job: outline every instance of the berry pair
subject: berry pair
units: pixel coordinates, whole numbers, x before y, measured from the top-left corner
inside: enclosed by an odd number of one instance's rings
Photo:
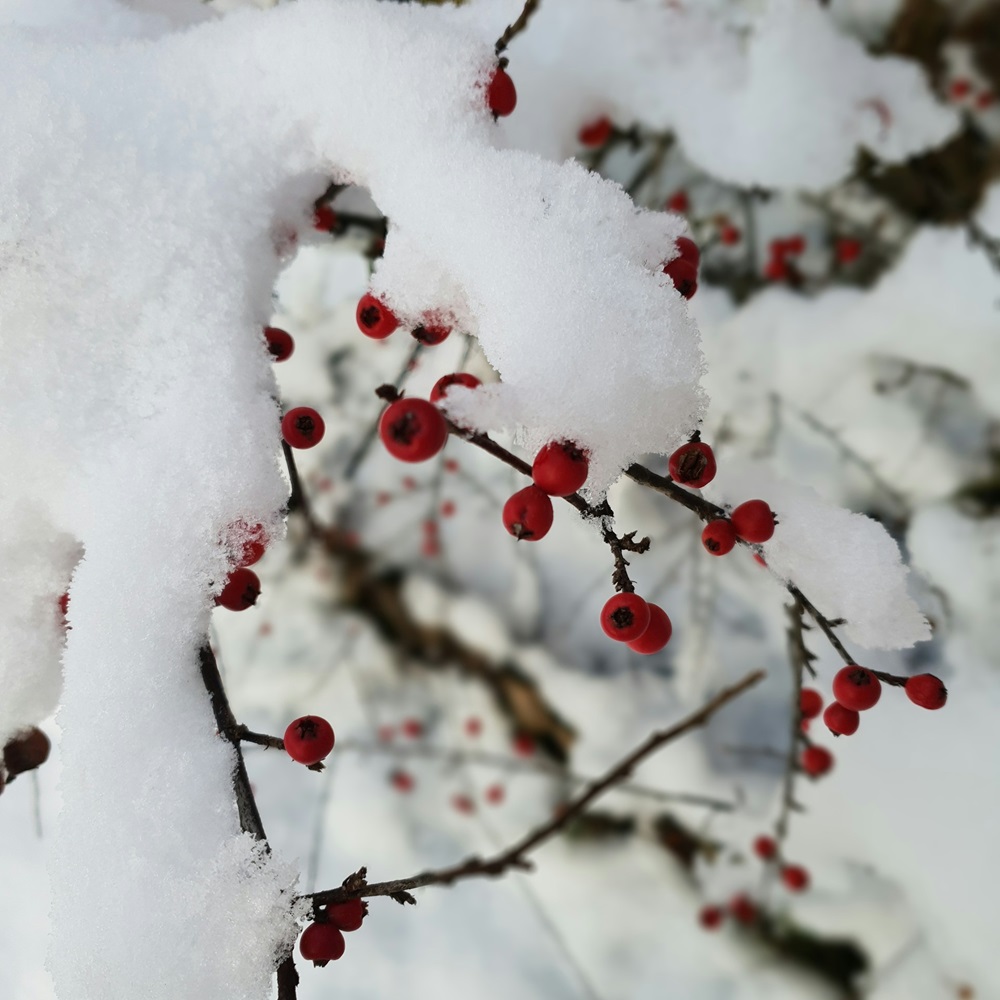
[[[400,325],[398,318],[387,305],[370,293],[366,293],[358,303],[356,314],[357,323],[362,333],[372,339],[382,340],[390,336]],[[428,315],[423,322],[413,328],[410,333],[418,342],[425,346],[435,346],[443,342],[452,333],[452,328],[437,317]]]
[[[802,865],[788,864],[780,864],[779,876],[787,889],[796,892],[803,891],[808,887],[810,880],[808,871]],[[766,835],[760,835],[753,841],[753,850],[757,857],[767,863],[774,862],[779,859],[779,851],[777,842],[771,837]]]
[[[305,960],[313,962],[315,966],[324,967],[328,962],[337,960],[344,954],[346,946],[343,933],[354,931],[360,928],[367,913],[367,905],[360,899],[353,899],[340,903],[329,904],[320,913],[317,920],[309,925],[303,933],[299,945],[300,953]]]
[[[767,541],[773,536],[776,524],[775,515],[766,502],[755,498],[735,507],[728,518],[721,518],[708,522],[702,533],[702,542],[707,551],[716,556],[721,556],[731,552],[738,539],[751,544],[759,544]]]
[[[772,281],[778,282],[788,280],[793,274],[792,266],[789,261],[790,257],[801,255],[805,249],[805,239],[800,235],[796,235],[786,238],[781,238],[773,240],[770,245],[770,255],[764,271],[765,277]]]
[[[602,609],[600,620],[604,633],[614,640],[626,643],[632,651],[647,655],[658,652],[666,646],[672,634],[672,624],[667,614],[656,604],[648,603],[637,594],[625,592],[617,594],[608,600]]]
[[[528,486],[511,496],[503,507],[502,518],[506,531],[519,540],[536,541],[547,535],[555,518],[550,496],[565,497],[577,492],[585,483],[589,470],[588,453],[571,441],[553,441],[545,445],[537,454],[532,466],[533,485]]]

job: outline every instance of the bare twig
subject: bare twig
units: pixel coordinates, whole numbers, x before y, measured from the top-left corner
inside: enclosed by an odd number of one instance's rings
[[[507,27],[495,44],[495,52],[498,57],[505,51],[512,39],[525,30],[532,15],[539,5],[540,0],[525,0],[524,6],[518,18]]]

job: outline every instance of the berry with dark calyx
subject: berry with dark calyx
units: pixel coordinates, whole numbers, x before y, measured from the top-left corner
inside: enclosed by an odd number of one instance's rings
[[[316,764],[325,758],[332,751],[335,741],[334,731],[328,721],[320,717],[306,716],[294,720],[287,728],[284,735],[285,750],[293,760],[308,766]]]
[[[810,877],[808,871],[801,865],[789,865],[783,866],[780,873],[781,879],[784,884],[790,891],[799,892],[806,890],[810,882]]]
[[[451,327],[438,323],[423,323],[412,329],[411,334],[416,341],[425,346],[435,346],[443,342],[451,334]]]
[[[318,231],[330,233],[336,229],[338,224],[338,218],[335,212],[329,204],[325,204],[316,207],[313,214],[313,228]]]
[[[291,447],[299,449],[307,449],[319,444],[325,434],[325,424],[322,418],[316,410],[310,407],[296,407],[286,413],[281,422],[282,435],[287,444]]]
[[[766,542],[773,536],[776,522],[774,514],[764,500],[754,499],[745,502],[735,507],[730,516],[730,520],[737,536],[744,541],[756,544]]]
[[[578,140],[581,145],[587,148],[598,148],[604,145],[612,135],[614,125],[608,116],[602,116],[581,127],[578,133]]]
[[[338,960],[344,953],[346,945],[341,930],[333,924],[328,922],[317,922],[309,925],[304,932],[300,940],[299,947],[303,959],[313,962],[315,966],[322,967],[327,966],[328,962]]]
[[[343,932],[351,932],[360,928],[367,911],[364,902],[360,899],[352,899],[344,902],[329,904],[326,909],[327,920]]]
[[[687,262],[697,269],[700,263],[700,250],[697,244],[690,237],[681,236],[676,239],[675,244],[678,251],[678,258]]]
[[[264,334],[268,349],[275,363],[286,361],[292,354],[294,350],[294,340],[288,332],[280,328],[268,326],[264,328]]]
[[[815,778],[821,777],[832,769],[834,761],[832,753],[824,747],[811,745],[802,752],[800,759],[801,768],[809,776]]]
[[[651,618],[650,607],[644,599],[633,593],[624,592],[615,595],[606,602],[601,611],[600,622],[605,634],[614,640],[627,643],[639,639],[649,626]]]
[[[874,673],[861,666],[850,664],[838,671],[833,680],[832,687],[834,698],[843,706],[856,712],[868,710],[878,702],[881,695],[881,683]]]
[[[823,720],[830,732],[837,736],[846,736],[853,735],[859,727],[860,717],[858,712],[846,707],[838,702],[834,701],[826,709],[823,714]]]
[[[19,774],[36,769],[47,761],[51,750],[51,742],[44,732],[36,727],[32,727],[17,734],[9,740],[3,749],[2,760],[9,778]]]
[[[627,643],[629,649],[640,654],[649,655],[659,652],[667,645],[672,634],[672,624],[667,614],[657,605],[649,603],[650,619],[649,624],[640,637]]]
[[[553,525],[554,513],[550,496],[537,486],[532,485],[522,489],[510,497],[504,505],[502,512],[502,521],[507,531],[518,540],[537,541],[545,536]]]
[[[430,392],[430,399],[431,403],[437,403],[445,398],[449,389],[453,386],[459,386],[474,389],[479,387],[482,383],[476,376],[466,373],[452,373],[444,376],[437,381]]]
[[[707,930],[714,930],[720,927],[724,918],[724,912],[720,907],[713,905],[706,905],[700,910],[698,918],[701,926]]]
[[[852,263],[860,257],[862,252],[863,246],[860,240],[854,238],[844,237],[840,237],[835,240],[834,247],[834,255],[839,263],[845,265]]]
[[[678,292],[686,299],[691,299],[696,292],[698,285],[696,266],[679,256],[664,266],[663,271],[670,278]]]
[[[680,446],[670,457],[668,463],[669,476],[677,483],[690,488],[700,489],[712,481],[717,473],[717,466],[712,447],[700,441],[693,441]]]
[[[685,214],[689,211],[690,203],[687,193],[683,190],[679,190],[669,197],[666,203],[667,210],[681,214]]]
[[[589,470],[588,453],[570,441],[553,441],[542,447],[537,454],[532,465],[532,478],[535,485],[551,496],[566,496],[576,492],[585,483]]]
[[[904,688],[906,695],[915,705],[930,710],[936,710],[942,708],[947,700],[947,689],[939,678],[932,674],[920,674],[907,679]]]
[[[389,308],[370,293],[366,293],[359,301],[356,314],[358,326],[362,333],[373,339],[385,339],[397,329],[399,322],[396,316]]]
[[[510,115],[516,107],[517,98],[516,89],[513,81],[503,68],[498,66],[491,77],[487,85],[487,105],[495,117],[504,117]]]
[[[803,719],[811,719],[817,717],[823,709],[823,699],[821,693],[811,688],[803,688],[800,693],[800,713]]]
[[[448,426],[440,411],[430,402],[417,398],[401,398],[390,404],[383,413],[379,425],[379,434],[388,452],[400,461],[415,462],[427,461],[442,450],[448,438]]]
[[[260,580],[252,570],[241,567],[234,570],[229,576],[221,592],[215,599],[216,604],[233,611],[241,611],[254,606],[261,592]]]
[[[776,841],[772,837],[765,835],[761,835],[756,838],[753,843],[753,849],[755,854],[761,859],[767,861],[774,859],[777,855],[778,849]]]
[[[716,519],[708,523],[703,530],[701,537],[702,543],[706,550],[713,555],[720,556],[727,554],[736,546],[736,533],[730,521],[726,519]]]
[[[728,907],[730,915],[739,923],[745,925],[753,924],[756,920],[758,915],[757,905],[750,897],[742,893],[733,897],[730,902]]]

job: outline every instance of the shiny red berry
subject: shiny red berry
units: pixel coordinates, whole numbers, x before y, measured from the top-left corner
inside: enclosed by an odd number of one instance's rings
[[[554,496],[567,496],[577,491],[585,483],[589,470],[588,453],[572,442],[566,441],[553,441],[541,448],[535,457],[532,467],[532,476],[534,484],[548,494]]]
[[[316,922],[309,925],[304,932],[300,940],[299,947],[302,957],[316,966],[323,967],[331,961],[338,960],[345,952],[345,941],[340,929],[328,922],[320,923]]]
[[[417,398],[402,398],[390,404],[382,414],[379,427],[380,436],[388,452],[400,461],[417,462],[428,460],[443,449],[448,437],[448,426],[440,411],[430,402]]]
[[[936,710],[942,708],[947,700],[947,690],[939,678],[931,674],[920,674],[907,679],[904,689],[906,694],[912,702],[920,707],[930,710]]]
[[[846,736],[853,735],[859,727],[860,721],[860,716],[858,712],[847,707],[834,700],[826,709],[823,714],[823,722],[833,734],[839,736]]]
[[[876,675],[862,666],[851,664],[838,671],[833,680],[832,687],[834,698],[843,706],[856,712],[864,711],[872,707],[878,702],[881,695],[881,683]]]
[[[256,603],[261,591],[259,578],[252,570],[242,567],[234,570],[229,576],[221,592],[215,599],[216,604],[233,611],[240,611],[248,609]]]
[[[613,124],[610,118],[606,116],[602,116],[581,127],[578,134],[578,140],[581,145],[587,148],[597,148],[603,146],[611,136],[613,131]]]
[[[801,755],[800,762],[803,772],[812,777],[819,777],[827,773],[832,769],[834,761],[832,753],[824,747],[813,745],[806,748]]]
[[[296,761],[305,765],[313,765],[324,759],[332,751],[335,741],[334,732],[328,721],[320,717],[306,716],[295,720],[288,726],[284,734],[285,751]]]
[[[510,115],[516,107],[517,98],[516,89],[513,81],[503,68],[497,67],[487,85],[487,105],[495,117],[504,117]]]
[[[739,538],[750,543],[762,543],[767,541],[773,536],[776,522],[774,514],[764,500],[754,499],[745,502],[739,505],[732,511],[730,518],[734,531]]]
[[[663,271],[670,278],[678,292],[686,299],[691,299],[696,292],[698,286],[697,273],[697,268],[689,262],[681,258],[676,258],[664,266]]]
[[[374,339],[385,339],[397,329],[399,322],[394,313],[385,305],[370,293],[366,293],[359,302],[356,315],[359,328],[363,334]]]
[[[537,541],[545,536],[553,525],[554,513],[551,500],[546,492],[531,484],[510,497],[504,505],[502,512],[502,521],[507,531],[518,540]]]
[[[676,239],[675,244],[679,255],[678,259],[683,260],[690,264],[697,269],[700,263],[700,250],[696,243],[688,237],[682,236]]]
[[[823,699],[821,694],[817,690],[810,688],[803,688],[800,693],[800,712],[803,719],[811,719],[817,717],[823,709]]]
[[[616,641],[631,642],[640,638],[649,625],[651,617],[650,607],[645,600],[636,594],[624,592],[615,595],[606,602],[601,611],[600,622],[605,634]]]
[[[718,470],[712,447],[700,441],[693,441],[680,446],[670,457],[668,463],[669,476],[677,483],[690,488],[700,489],[713,480]]]
[[[783,883],[790,891],[799,892],[806,890],[810,882],[810,877],[808,871],[803,867],[799,865],[787,865],[782,867],[780,875]]]
[[[714,930],[720,927],[724,918],[724,912],[720,907],[713,905],[706,905],[700,910],[698,919],[701,926],[707,930]]]
[[[449,389],[453,386],[459,386],[474,389],[482,385],[481,381],[476,376],[466,373],[452,373],[444,376],[437,381],[430,392],[430,399],[431,403],[437,403],[445,398]]]
[[[328,920],[343,932],[351,932],[359,929],[362,925],[366,912],[365,903],[360,899],[352,899],[347,901],[328,905],[326,911]]]
[[[283,438],[290,447],[301,449],[307,449],[319,444],[325,434],[325,424],[322,418],[316,410],[310,407],[296,407],[286,413],[281,422],[281,427]]]
[[[658,605],[649,603],[650,619],[649,624],[640,637],[627,643],[628,647],[635,652],[646,655],[654,654],[662,650],[668,643],[672,634],[672,624],[667,614]]]
[[[290,334],[282,329],[268,326],[263,330],[268,350],[275,363],[282,362],[290,358],[294,350],[294,341]]]
[[[702,543],[706,550],[713,555],[721,556],[731,552],[736,543],[736,534],[730,521],[726,519],[716,519],[708,523],[703,530],[701,537]]]
[[[767,861],[774,859],[777,855],[778,849],[776,841],[771,836],[761,835],[756,838],[753,843],[753,849],[755,854],[761,859]]]

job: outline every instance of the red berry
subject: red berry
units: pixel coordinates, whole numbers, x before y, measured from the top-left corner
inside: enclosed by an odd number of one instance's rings
[[[334,731],[328,722],[320,717],[306,716],[295,720],[287,727],[284,736],[285,751],[295,760],[305,765],[313,765],[324,759],[332,751],[335,741]]]
[[[246,568],[241,567],[233,571],[229,576],[221,592],[215,599],[215,603],[230,610],[239,611],[247,609],[255,604],[261,591],[259,578],[254,572]]]
[[[610,118],[605,115],[581,127],[578,134],[579,143],[586,148],[597,148],[605,145],[613,131],[613,124]]]
[[[726,223],[720,228],[719,235],[720,243],[727,246],[735,245],[741,241],[742,235],[741,230],[731,224]]]
[[[669,642],[672,632],[672,624],[666,613],[657,605],[649,603],[650,619],[649,624],[640,637],[627,643],[628,647],[635,652],[646,655],[654,654],[662,650]]]
[[[470,737],[478,737],[482,730],[482,721],[477,717],[471,717],[466,720],[464,727],[466,735]]]
[[[780,244],[784,253],[790,255],[798,255],[803,253],[805,249],[805,241],[803,236],[799,235],[794,235],[782,241],[778,241]]]
[[[776,841],[771,836],[761,835],[756,838],[753,843],[753,849],[755,854],[761,859],[767,861],[771,860],[775,858],[778,850]]]
[[[551,500],[547,494],[536,486],[532,485],[522,489],[510,497],[504,505],[502,512],[502,521],[507,531],[518,540],[537,541],[544,537],[552,526],[554,515]]]
[[[861,666],[851,664],[838,671],[833,680],[832,687],[834,698],[843,706],[856,712],[869,709],[877,703],[881,694],[881,683],[874,673]]]
[[[451,327],[438,323],[423,323],[412,329],[411,334],[415,340],[425,346],[435,346],[443,342],[451,334]]]
[[[700,251],[696,243],[688,237],[682,236],[676,239],[675,244],[678,251],[678,259],[683,260],[690,264],[697,269],[700,263]]]
[[[415,739],[423,736],[424,732],[424,728],[423,723],[419,720],[414,718],[410,718],[403,721],[400,728],[403,734],[409,738]]]
[[[326,232],[331,232],[337,227],[338,219],[336,214],[330,205],[325,204],[315,208],[313,215],[313,226],[317,231]]]
[[[698,286],[697,275],[697,267],[679,256],[664,266],[663,271],[670,278],[678,292],[686,299],[691,299],[696,292]]]
[[[459,812],[466,814],[472,814],[475,810],[475,805],[472,799],[467,795],[459,793],[452,797],[452,806]]]
[[[431,403],[437,403],[446,397],[448,389],[456,385],[473,389],[482,385],[481,381],[473,375],[466,373],[453,373],[442,377],[434,385],[430,393],[430,399]]]
[[[823,709],[823,699],[821,694],[817,690],[810,688],[803,688],[800,693],[800,710],[801,716],[805,719],[809,719],[817,717]]]
[[[523,732],[518,732],[511,743],[515,754],[521,757],[529,757],[535,754],[536,747],[535,740],[530,734]]]
[[[712,447],[699,441],[685,443],[671,455],[668,462],[669,475],[676,483],[692,488],[699,489],[710,483],[718,471]]]
[[[366,912],[365,903],[360,899],[352,899],[347,901],[328,905],[326,909],[328,920],[343,932],[351,932],[359,929],[362,925]]]
[[[737,506],[730,515],[732,526],[737,536],[744,541],[751,543],[762,543],[767,541],[773,536],[776,522],[773,513],[766,502],[762,500],[757,499],[747,501]]]
[[[388,452],[400,461],[417,462],[428,460],[442,450],[448,438],[448,426],[440,411],[430,402],[417,398],[402,398],[390,404],[382,414],[379,427],[380,436]]]
[[[640,638],[649,626],[651,615],[650,608],[646,601],[636,594],[626,592],[615,595],[606,602],[601,612],[600,621],[605,634],[616,641],[631,642]]]
[[[729,904],[729,913],[735,920],[741,924],[746,925],[752,924],[756,921],[758,913],[756,903],[748,896],[742,893],[733,897]]]
[[[304,449],[313,447],[321,441],[325,432],[325,424],[322,418],[316,410],[310,407],[296,407],[286,413],[281,422],[282,435],[287,444],[293,448]]]
[[[736,534],[730,521],[726,519],[717,519],[708,523],[702,531],[701,539],[703,545],[710,554],[717,556],[721,556],[731,552],[736,543]]]
[[[3,748],[2,758],[8,777],[12,777],[40,767],[48,759],[51,749],[51,742],[44,732],[36,727],[32,727],[20,732],[10,739]]]
[[[503,785],[499,784],[495,784],[488,787],[485,792],[485,798],[488,803],[492,805],[497,805],[502,803],[505,797],[505,790]]]
[[[275,363],[282,362],[288,359],[294,351],[294,341],[290,334],[282,329],[268,326],[263,329],[268,349]]]
[[[366,293],[360,300],[357,309],[357,323],[362,333],[373,339],[384,339],[389,336],[395,331],[399,324],[398,320],[391,310],[370,293]]]
[[[235,536],[232,543],[240,549],[235,555],[234,562],[238,567],[246,567],[254,564],[260,560],[264,554],[267,540],[265,528],[263,524],[258,523],[251,526],[244,521],[238,521],[230,528],[231,536]]]
[[[768,280],[776,282],[784,281],[788,279],[790,275],[790,270],[784,259],[779,257],[772,257],[765,266],[764,275]]]
[[[515,108],[517,99],[516,89],[512,79],[503,68],[497,67],[487,85],[487,105],[495,117],[504,117],[510,115]]]
[[[393,741],[395,735],[395,731],[393,726],[387,724],[378,727],[377,734],[378,741],[382,743],[389,743]]]
[[[951,82],[948,90],[949,96],[952,100],[960,100],[967,96],[971,91],[972,85],[968,79],[962,78],[958,78]]]
[[[444,470],[451,473],[457,472],[459,468],[459,463],[453,459],[446,459],[443,463]]]
[[[860,257],[863,247],[861,240],[846,237],[842,237],[835,240],[834,247],[834,254],[839,263],[844,264],[850,264]]]
[[[978,110],[987,110],[993,105],[996,98],[994,93],[990,91],[983,91],[976,96],[975,105]]]
[[[707,930],[714,930],[720,927],[724,918],[724,912],[720,907],[712,905],[706,905],[700,910],[698,919],[701,926]]]
[[[790,891],[797,892],[803,891],[808,888],[810,880],[809,872],[803,867],[799,865],[786,865],[781,870],[781,878],[783,883]]]
[[[833,734],[839,736],[848,736],[854,734],[859,727],[860,717],[858,712],[844,706],[835,700],[826,709],[823,714],[823,722]]]
[[[552,441],[541,448],[535,457],[532,467],[532,476],[534,484],[548,494],[554,496],[567,496],[577,491],[585,483],[589,470],[588,453],[570,441]]]
[[[806,748],[801,755],[800,762],[803,771],[811,777],[819,777],[830,771],[833,766],[834,760],[833,755],[824,747],[812,745]]]
[[[670,196],[666,204],[667,210],[678,213],[683,214],[687,213],[690,207],[689,198],[685,191],[679,190]]]
[[[390,781],[394,788],[401,793],[409,793],[415,787],[415,779],[407,772],[403,770],[397,770],[391,773]]]
[[[456,507],[454,502],[450,500],[442,501],[440,508],[440,515],[444,518],[449,518],[455,515]]]
[[[299,947],[302,957],[308,961],[312,961],[315,966],[323,967],[330,961],[338,960],[345,952],[345,941],[343,935],[339,929],[331,923],[316,923],[309,924],[300,940]]]
[[[909,678],[904,687],[905,692],[911,701],[920,707],[930,710],[936,710],[941,708],[945,705],[947,698],[947,690],[939,678],[931,674],[920,674]]]

